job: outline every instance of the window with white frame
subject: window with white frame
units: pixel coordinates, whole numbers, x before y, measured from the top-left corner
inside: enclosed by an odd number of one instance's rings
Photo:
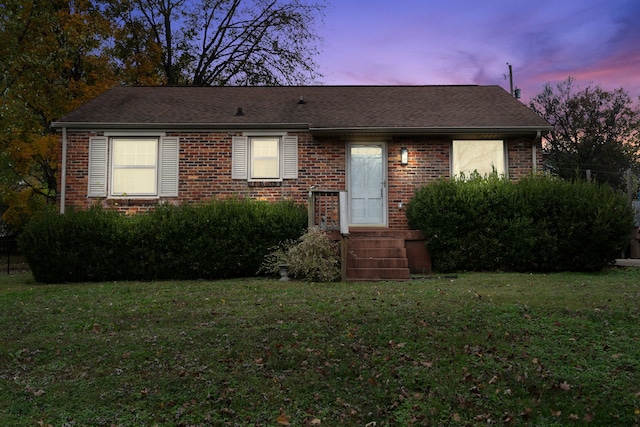
[[[123,136],[116,135],[95,137],[90,138],[89,144],[88,197],[174,197],[178,195],[178,179],[179,145],[178,137],[170,137],[145,135]]]
[[[451,159],[452,176],[460,177],[463,173],[467,178],[476,172],[482,176],[489,175],[495,171],[498,175],[502,175],[506,174],[506,160],[505,145],[503,140],[452,140]]]
[[[118,196],[128,195],[151,196],[156,195],[157,182],[158,138],[112,138],[111,145],[111,195]]]
[[[254,137],[250,139],[250,179],[258,180],[280,179],[280,138],[266,137]]]
[[[232,179],[239,179],[251,181],[281,181],[285,179],[293,179],[298,177],[298,137],[284,134],[264,135],[259,135],[234,136],[232,143]]]

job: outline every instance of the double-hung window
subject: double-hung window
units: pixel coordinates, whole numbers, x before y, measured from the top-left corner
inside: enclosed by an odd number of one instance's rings
[[[129,136],[112,135],[114,136],[94,137],[90,139],[89,149],[88,197],[174,197],[178,195],[178,171],[179,149],[178,138],[172,137],[139,135]]]
[[[266,135],[260,134],[234,137],[232,143],[232,179],[239,179],[251,181],[281,181],[285,179],[293,179],[298,177],[298,141],[297,136],[282,134]]]
[[[489,175],[495,171],[498,175],[502,175],[506,174],[507,167],[505,145],[504,140],[453,140],[451,148],[451,175],[459,177],[463,174],[467,179],[476,172],[482,176]]]
[[[158,146],[158,138],[112,138],[111,145],[112,149],[111,162],[111,195],[116,196],[136,195],[141,196],[157,196]]]
[[[280,138],[267,137],[267,138],[254,137],[250,139],[250,179],[255,180],[272,180],[280,178]]]

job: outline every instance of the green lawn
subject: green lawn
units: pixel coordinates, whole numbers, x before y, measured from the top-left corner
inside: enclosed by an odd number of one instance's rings
[[[35,283],[29,274],[0,275],[0,426],[211,426],[346,425],[352,426],[459,425],[619,425],[640,425],[640,269],[629,268],[596,274],[463,274],[456,277],[418,279],[410,282],[312,284],[259,279],[216,281],[43,285]]]

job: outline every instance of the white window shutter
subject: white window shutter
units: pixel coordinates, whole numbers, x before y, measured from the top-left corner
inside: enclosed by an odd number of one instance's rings
[[[88,174],[88,188],[87,197],[106,197],[107,193],[107,176],[108,154],[108,137],[93,137],[89,139]]]
[[[165,137],[160,139],[159,160],[159,176],[158,180],[159,184],[158,196],[169,197],[178,197],[179,169],[179,141],[177,137]]]
[[[232,142],[232,179],[248,179],[248,141],[247,137],[233,137]]]
[[[283,179],[298,179],[298,136],[284,136],[283,141]]]

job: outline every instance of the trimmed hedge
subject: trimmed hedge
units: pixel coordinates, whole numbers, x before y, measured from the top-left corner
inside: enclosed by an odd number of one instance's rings
[[[633,225],[633,214],[625,198],[615,192],[606,185],[564,181],[544,176],[531,176],[515,182],[495,176],[475,177],[469,180],[442,180],[418,189],[407,207],[407,216],[410,227],[424,231],[434,270],[445,272],[462,271],[493,271],[498,270],[526,272],[577,271],[598,271],[609,265],[628,244],[630,230]]]
[[[307,226],[307,215],[305,207],[288,201],[273,203],[244,199],[232,199],[199,205],[160,205],[152,212],[130,216],[95,207],[82,211],[70,211],[63,215],[49,212],[29,223],[19,238],[19,244],[37,281],[48,283],[129,280],[216,279],[253,276],[271,247],[285,240],[298,238]]]

